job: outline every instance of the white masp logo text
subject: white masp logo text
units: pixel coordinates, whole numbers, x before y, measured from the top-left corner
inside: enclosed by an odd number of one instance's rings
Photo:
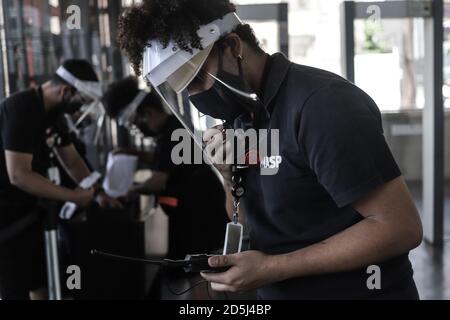
[[[282,157],[280,156],[264,156],[260,164],[261,169],[279,169],[282,162]]]

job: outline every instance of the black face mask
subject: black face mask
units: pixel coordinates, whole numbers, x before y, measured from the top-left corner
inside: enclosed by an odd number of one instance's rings
[[[190,100],[200,112],[214,118],[223,120],[232,125],[236,119],[242,115],[253,111],[262,106],[262,105],[259,99],[254,100],[243,96],[233,91],[223,84],[216,80],[213,86],[208,90],[199,94],[191,96]],[[245,81],[242,69],[241,59],[238,57],[239,74],[238,76],[228,73],[223,70],[222,56],[219,52],[219,61],[220,69],[216,77],[231,87],[240,91],[247,93],[251,91]]]

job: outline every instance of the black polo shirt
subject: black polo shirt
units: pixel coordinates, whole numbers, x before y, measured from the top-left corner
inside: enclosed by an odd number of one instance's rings
[[[351,207],[353,203],[376,188],[402,175],[383,136],[381,114],[373,100],[360,89],[337,75],[317,69],[290,63],[281,53],[271,57],[267,69],[262,97],[266,109],[253,120],[243,118],[236,122],[238,127],[255,127],[259,129],[279,129],[280,143],[279,151],[269,150],[266,158],[262,158],[261,168],[250,168],[244,175],[247,193],[244,199],[252,248],[270,254],[281,254],[295,251],[318,243],[362,221],[363,217]],[[406,254],[384,262],[380,261],[382,291],[369,291],[367,284],[368,275],[365,268],[349,272],[292,279],[263,288],[258,292],[263,299],[326,299],[367,298],[378,295],[403,281],[411,280],[412,272],[411,265]],[[275,170],[273,176],[266,173],[270,167]],[[271,145],[271,133],[267,139]],[[267,175],[261,175],[263,168]]]
[[[0,104],[0,204],[3,208],[8,207],[31,207],[35,205],[37,198],[11,185],[9,179],[5,159],[5,150],[33,155],[32,167],[33,171],[47,177],[47,171],[50,164],[50,150],[47,144],[47,137],[55,134],[59,139],[59,146],[66,146],[72,144],[63,115],[59,114],[52,115],[46,112],[41,98],[37,90],[33,89],[29,89],[12,95]],[[12,210],[14,214],[18,215],[24,211],[18,211]],[[2,212],[3,217],[7,212]]]

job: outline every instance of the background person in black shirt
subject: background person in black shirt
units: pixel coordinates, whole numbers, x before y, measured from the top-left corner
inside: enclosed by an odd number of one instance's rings
[[[142,152],[134,150],[119,149],[115,152],[137,155],[141,162],[148,165],[152,172],[151,178],[146,181],[131,188],[126,198],[131,198],[143,194],[154,194],[160,199],[159,203],[169,218],[169,246],[168,259],[184,259],[187,254],[210,253],[223,248],[223,244],[226,225],[228,221],[225,205],[225,192],[222,184],[216,174],[205,164],[196,165],[192,164],[175,165],[172,160],[172,149],[177,145],[177,141],[172,141],[172,133],[178,129],[184,129],[179,121],[164,108],[158,94],[149,92],[139,104],[131,121],[141,132],[145,137],[154,137],[156,146],[152,152]],[[126,108],[141,92],[138,88],[137,79],[131,77],[112,84],[104,95],[104,102],[109,114],[114,118],[120,118]],[[185,277],[184,270],[180,272],[171,272],[171,277]],[[191,279],[191,285],[199,280]]]
[[[1,103],[0,108],[0,236],[15,228],[15,233],[0,242],[0,295],[3,300],[12,299],[38,299],[45,298],[46,278],[45,256],[43,238],[43,231],[40,218],[30,219],[36,215],[39,198],[64,202],[71,201],[83,208],[94,199],[94,190],[69,189],[55,185],[47,177],[47,171],[51,164],[50,153],[54,147],[59,158],[76,184],[90,175],[90,171],[76,151],[69,137],[63,114],[77,111],[83,104],[84,99],[74,87],[55,74],[54,78],[38,87],[14,94]],[[99,81],[91,65],[83,60],[68,60],[62,65],[66,70],[81,81]],[[118,202],[101,195],[98,199],[105,205],[119,206]]]
[[[211,46],[204,48],[198,32],[199,28],[215,21],[217,27],[225,16],[236,22],[231,13],[237,9],[227,0],[210,0],[174,1],[150,0],[129,10],[122,17],[119,41],[139,74],[146,65],[145,76],[150,82],[155,65],[159,68],[164,62],[148,61],[143,65],[143,54],[147,51],[146,59],[154,59],[156,51],[161,49],[160,43],[176,52],[177,48],[198,56],[205,51],[208,55],[197,77],[188,84],[187,90],[191,100],[201,112],[227,121],[233,115],[236,127],[264,129],[278,129],[280,134],[279,154],[266,154],[282,160],[275,175],[263,176],[260,168],[250,168],[243,174],[247,192],[245,199],[252,251],[210,258],[210,266],[232,266],[225,274],[203,274],[217,291],[244,291],[258,288],[259,297],[268,299],[418,299],[407,252],[422,242],[422,228],[420,218],[401,174],[384,139],[380,112],[370,97],[345,79],[325,71],[293,64],[280,54],[270,57],[260,48],[250,26],[237,23],[232,31],[225,34]],[[381,290],[369,290],[367,267],[374,264],[381,267]],[[223,142],[221,130],[211,130],[204,137],[217,156],[222,154],[218,148]],[[162,80],[174,90],[185,87],[175,81],[172,73]],[[245,91],[250,98],[257,94],[259,106],[255,109],[255,102],[235,93]],[[220,166],[224,176],[230,186],[230,167]],[[218,31],[211,25],[207,30]],[[197,54],[192,48],[202,50]]]

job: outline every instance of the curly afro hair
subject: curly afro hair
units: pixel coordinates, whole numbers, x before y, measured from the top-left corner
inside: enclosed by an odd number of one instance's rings
[[[150,40],[157,39],[166,47],[172,39],[181,49],[191,52],[192,48],[201,49],[201,40],[196,33],[200,27],[222,17],[228,13],[236,11],[236,6],[228,0],[144,0],[143,2],[128,9],[120,16],[119,25],[118,41],[121,48],[127,55],[131,63],[136,74],[141,76],[141,68],[144,49],[147,47]],[[235,31],[242,39],[255,49],[260,50],[259,43],[255,36],[253,31],[249,25],[241,25]]]

